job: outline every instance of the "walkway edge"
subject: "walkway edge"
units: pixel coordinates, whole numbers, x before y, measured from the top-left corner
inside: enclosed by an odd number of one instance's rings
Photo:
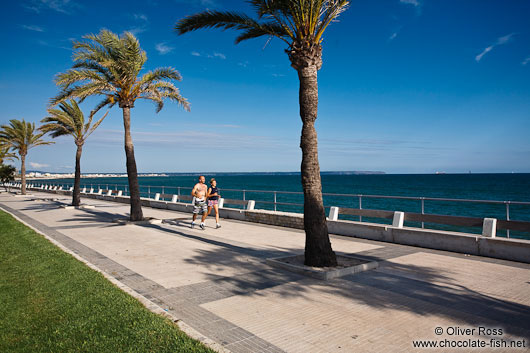
[[[44,237],[53,244],[65,252],[69,254],[86,265],[90,268],[100,273],[108,280],[122,290],[136,299],[150,311],[168,318],[172,321],[186,334],[190,337],[199,341],[211,349],[219,353],[231,353],[231,351],[225,348],[213,340],[203,335],[180,319],[163,309],[155,303],[146,298],[128,286],[122,283],[110,275],[82,257],[72,251],[54,239],[43,233],[4,208],[0,204],[0,209],[10,215],[18,221]]]

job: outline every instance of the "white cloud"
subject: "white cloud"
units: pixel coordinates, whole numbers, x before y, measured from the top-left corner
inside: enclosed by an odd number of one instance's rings
[[[217,57],[224,60],[226,59],[226,56],[224,54],[215,52],[213,55],[215,57]]]
[[[521,64],[523,65],[527,65],[530,61],[530,56],[526,57],[528,58],[525,58]]]
[[[156,44],[155,48],[159,53],[160,55],[164,55],[169,53],[174,50],[174,48],[170,46],[169,46],[165,43],[164,42]]]
[[[204,56],[211,59],[212,58],[218,58],[224,60],[227,58],[223,53],[215,52],[212,54],[208,54],[202,55],[201,53],[194,51],[193,50],[190,54],[193,56],[201,57]]]
[[[417,7],[421,6],[421,4],[420,0],[398,0],[401,2],[399,3],[411,5]]]
[[[474,58],[478,63],[483,57],[483,56],[491,51],[496,47],[507,43],[511,41],[513,36],[516,34],[512,33],[498,38],[493,44],[487,47],[479,54]]]
[[[148,19],[146,15],[142,14],[133,14],[133,18],[136,20],[138,20],[148,22]]]
[[[397,36],[398,34],[398,32],[394,32],[388,39],[390,41],[394,40]]]
[[[80,8],[81,6],[75,2],[71,0],[31,0],[21,4],[22,6],[29,10],[39,13],[43,10],[53,10],[61,13],[68,14],[72,13],[76,9]]]
[[[415,9],[416,15],[419,16],[421,15],[422,10],[423,0],[399,0],[400,3],[410,7],[411,8]]]
[[[147,27],[143,26],[138,26],[140,27],[134,27],[127,30],[129,32],[136,36],[137,35],[146,31],[147,31]]]
[[[36,168],[36,169],[49,167],[51,165],[47,164],[40,163],[34,162],[29,162],[29,163],[31,167],[32,168]]]
[[[41,27],[34,25],[21,25],[21,27],[27,30],[39,32],[44,32],[44,29]]]
[[[139,24],[127,30],[129,32],[130,32],[135,35],[142,33],[146,31],[147,31],[149,21],[146,15],[142,14],[131,14],[130,16]]]
[[[216,0],[175,0],[176,3],[180,4],[184,4],[188,6],[207,8],[214,8],[219,7],[219,5]]]

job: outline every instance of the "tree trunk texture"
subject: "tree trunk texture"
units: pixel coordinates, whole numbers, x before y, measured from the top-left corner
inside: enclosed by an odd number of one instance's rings
[[[72,201],[72,205],[75,206],[79,206],[80,204],[80,189],[81,169],[80,164],[82,152],[82,145],[77,145],[75,171],[75,176],[73,192]]]
[[[21,193],[22,195],[26,195],[26,168],[25,163],[26,155],[20,155],[21,159]]]
[[[317,117],[318,105],[318,89],[317,74],[319,66],[315,64],[301,66],[296,67],[300,82],[299,98],[301,119],[303,124],[300,143],[302,152],[301,175],[304,197],[304,226],[306,234],[305,255],[305,265],[318,267],[337,266],[336,256],[332,249],[329,237],[325,212],[322,195],[322,188],[318,155],[318,144],[317,135],[314,125]]]
[[[130,221],[138,221],[143,220],[143,214],[141,206],[139,185],[138,178],[137,168],[134,153],[134,148],[130,131],[130,107],[123,107],[123,116],[125,135],[125,144],[126,162],[130,195]]]

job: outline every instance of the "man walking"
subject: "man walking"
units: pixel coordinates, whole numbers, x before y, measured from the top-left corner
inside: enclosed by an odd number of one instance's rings
[[[204,222],[207,216],[207,203],[206,201],[207,187],[205,184],[205,178],[202,174],[199,178],[199,182],[193,187],[191,194],[194,198],[193,199],[193,219],[191,225],[192,230],[195,225],[195,221],[199,212],[202,212],[202,216],[201,220],[200,227],[203,231],[205,228],[205,224]]]

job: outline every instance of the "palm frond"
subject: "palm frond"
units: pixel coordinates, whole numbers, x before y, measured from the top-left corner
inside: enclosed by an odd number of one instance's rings
[[[85,133],[83,139],[83,141],[95,131],[103,121],[106,117],[108,115],[109,111],[108,111],[98,120],[93,124],[90,127],[90,124],[94,115],[95,115],[96,111],[92,111],[90,115],[90,117],[89,124],[88,122],[86,126],[85,124]]]
[[[245,31],[235,39],[236,45],[245,40],[246,40],[268,35],[269,36],[277,37],[283,40],[289,44],[286,38],[289,38],[291,35],[289,31],[283,26],[273,23],[268,23],[260,25],[260,27],[251,28]]]
[[[183,107],[186,111],[190,111],[190,104],[185,98],[181,96],[178,88],[170,82],[165,81],[161,81],[147,86],[142,90],[142,95],[138,98],[153,100],[157,105],[157,114],[163,107],[163,99],[167,98],[171,100],[176,102]]]
[[[94,124],[92,124],[93,118],[97,111],[98,110],[92,110],[86,123],[85,122],[85,118],[83,113],[75,99],[70,101],[61,103],[58,110],[53,108],[48,109],[49,116],[40,121],[44,124],[38,129],[45,133],[50,133],[53,138],[65,135],[71,135],[77,143],[83,143],[86,139],[101,123],[108,113],[108,111]]]

